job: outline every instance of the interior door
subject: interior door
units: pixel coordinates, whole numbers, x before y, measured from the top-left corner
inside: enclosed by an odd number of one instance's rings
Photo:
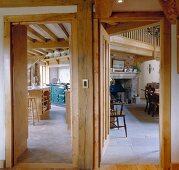
[[[14,151],[14,164],[16,164],[20,155],[27,149],[28,126],[28,121],[27,100],[27,30],[26,26],[20,25],[13,25],[11,29],[11,36],[12,34],[11,43],[11,48],[12,66],[13,86],[13,120],[14,126],[13,130],[14,136],[14,141],[13,145]]]
[[[105,143],[107,142],[109,134],[110,126],[110,93],[109,89],[110,85],[110,37],[104,28],[102,24],[100,26],[100,140],[101,158],[105,147]]]

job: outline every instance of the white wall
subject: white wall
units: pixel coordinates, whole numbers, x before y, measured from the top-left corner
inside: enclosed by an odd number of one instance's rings
[[[3,16],[8,15],[17,15],[34,14],[38,14],[57,13],[73,13],[77,12],[77,6],[75,5],[71,6],[60,6],[34,7],[28,7],[10,8],[0,8],[0,81],[1,79],[0,88],[0,160],[5,160],[5,121],[4,102],[5,98],[4,97],[4,85],[2,80],[4,79],[4,75],[3,70],[5,66],[4,67],[3,46],[3,33],[4,35],[3,29],[4,27]]]
[[[61,83],[70,83],[70,67],[68,66],[64,66],[60,67],[50,67],[49,71],[49,75],[50,83],[54,83],[52,82],[53,78],[55,78],[59,80],[60,80]]]
[[[141,64],[141,72],[139,78],[139,96],[142,98],[146,97],[144,96],[144,92],[142,91],[141,90],[141,89],[145,89],[146,84],[149,83],[155,82],[159,83],[160,79],[160,61],[153,60],[147,61]],[[152,67],[150,75],[149,73],[149,65],[150,63]]]
[[[177,74],[177,49],[176,32],[176,26],[173,25],[172,28],[172,68],[171,66],[172,72],[171,89],[171,99],[172,97],[171,104],[171,132],[172,130],[171,137],[171,152],[172,158],[171,158],[173,163],[175,162],[179,163],[179,74]]]
[[[60,68],[59,68],[58,72],[58,76],[60,80],[60,82],[65,83],[70,83],[70,67],[62,67]]]

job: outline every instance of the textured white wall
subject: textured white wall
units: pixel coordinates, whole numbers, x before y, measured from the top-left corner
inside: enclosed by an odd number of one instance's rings
[[[172,97],[171,104],[171,132],[172,130],[171,137],[171,141],[172,141],[171,145],[172,161],[173,163],[177,162],[178,164],[179,160],[179,106],[179,74],[177,74],[177,49],[176,32],[176,26],[173,25],[172,28],[172,68],[172,72],[171,89],[171,99]]]
[[[4,102],[4,87],[3,80],[4,75],[3,73],[4,69],[3,50],[3,36],[4,32],[3,31],[4,25],[3,20],[3,16],[8,15],[17,15],[36,14],[40,14],[59,13],[76,13],[77,11],[77,6],[75,5],[71,6],[60,6],[34,7],[28,7],[10,8],[0,8],[0,81],[1,79],[0,88],[0,160],[5,160],[5,121]]]
[[[147,83],[150,83],[155,82],[159,83],[160,79],[160,72],[159,74],[160,68],[160,62],[155,60],[149,60],[151,61],[147,61],[141,64],[141,71],[139,80],[139,94],[141,98],[144,98],[144,92],[140,90],[140,89],[144,89]],[[151,64],[152,68],[150,75],[149,73],[149,64]]]

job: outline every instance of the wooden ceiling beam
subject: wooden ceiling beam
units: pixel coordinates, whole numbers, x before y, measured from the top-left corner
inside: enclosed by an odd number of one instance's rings
[[[31,50],[27,50],[27,54],[28,53],[32,55],[36,56],[43,55],[41,54],[40,54],[35,51],[34,52],[31,48]]]
[[[134,22],[120,23],[117,25],[110,26],[106,28],[106,32],[107,31],[109,35],[115,35],[119,34],[123,32],[127,32],[135,29],[138,29],[145,26],[146,27],[147,25],[151,26],[149,25],[153,24],[157,22],[148,21],[150,22],[144,21],[140,22]]]
[[[40,34],[30,27],[28,27],[28,32],[29,32],[34,35],[34,36],[42,41],[46,42],[48,40]]]
[[[42,24],[37,25],[42,29],[50,36],[52,40],[57,41],[58,41],[58,37],[48,28],[44,25]]]
[[[100,19],[100,21],[105,23],[116,22],[132,22],[136,21],[134,22],[141,21],[152,21],[156,22],[162,20],[160,19],[164,18],[164,13],[162,12],[115,12],[109,17],[108,17]]]
[[[34,0],[36,1],[28,0],[7,0],[3,1],[0,1],[0,6],[1,8],[10,7],[29,7],[46,6],[58,6],[71,5],[75,5],[79,4],[83,2],[83,0]]]
[[[158,0],[163,10],[166,17],[170,22],[170,23],[174,24],[176,23],[176,19],[179,14],[179,9],[177,9],[177,6],[179,2],[176,2],[179,0]]]
[[[28,49],[32,49],[47,48],[47,49],[54,48],[68,48],[69,46],[69,42],[64,40],[65,41],[53,42],[55,41],[41,42],[37,42],[31,43],[33,42],[28,42]]]
[[[34,42],[37,41],[29,36],[27,36],[27,38],[30,42]]]
[[[64,37],[65,40],[69,40],[69,33],[68,32],[62,23],[60,23],[58,24],[61,29],[63,33]]]
[[[110,0],[95,0],[95,16],[98,18],[103,18],[110,17],[112,13],[112,1]]]
[[[42,51],[44,50],[38,49],[34,49],[32,50],[43,55],[47,55],[49,53]]]

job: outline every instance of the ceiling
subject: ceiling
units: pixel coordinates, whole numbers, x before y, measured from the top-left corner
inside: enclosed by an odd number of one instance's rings
[[[162,11],[162,9],[158,1],[159,0],[124,0],[124,2],[122,3],[117,3],[117,0],[114,0],[112,11],[115,12],[126,12],[135,11],[133,12],[138,11]]]
[[[41,56],[45,56],[49,53],[52,53],[56,51],[61,51],[69,48],[69,41],[71,33],[71,24],[69,23],[53,23],[51,24],[32,24],[27,26],[27,30],[28,30],[27,34],[28,50],[28,56],[33,56],[31,57],[37,56],[37,57]]]

